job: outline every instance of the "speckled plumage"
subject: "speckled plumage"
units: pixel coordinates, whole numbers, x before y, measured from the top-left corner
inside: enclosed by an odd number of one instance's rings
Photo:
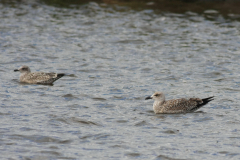
[[[33,72],[33,74],[28,66],[23,66],[18,69],[13,70],[16,71],[20,71],[21,73],[20,78],[20,82],[34,84],[51,84],[55,81],[64,76],[64,74],[51,73],[37,72]]]
[[[209,97],[204,99],[196,98],[184,99],[186,98],[176,99],[165,101],[165,95],[161,92],[155,92],[153,95],[145,98],[146,100],[149,99],[154,99],[153,109],[156,114],[159,113],[182,113],[193,112],[205,105],[209,102],[213,100],[213,97]]]

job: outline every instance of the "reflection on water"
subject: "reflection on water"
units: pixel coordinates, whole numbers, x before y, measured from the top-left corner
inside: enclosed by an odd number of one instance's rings
[[[0,72],[1,76],[0,89],[1,98],[0,125],[1,159],[158,159],[223,159],[239,159],[239,115],[239,66],[240,56],[239,51],[240,23],[236,19],[230,18],[220,12],[208,9],[203,12],[160,13],[154,9],[142,9],[134,10],[129,7],[92,2],[70,7],[62,8],[37,2],[27,3],[6,2],[0,4],[0,43],[1,61]],[[146,96],[150,95],[155,91],[163,91],[168,98],[195,97],[203,98],[214,95],[216,99],[195,113],[170,115],[166,114],[155,115],[152,109],[152,102],[143,100]],[[35,71],[49,71],[68,74],[60,81],[56,81],[53,86],[22,84],[18,82],[19,75],[12,70],[21,65],[27,65]]]

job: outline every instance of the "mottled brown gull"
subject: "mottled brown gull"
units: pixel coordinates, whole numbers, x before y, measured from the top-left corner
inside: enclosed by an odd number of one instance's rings
[[[161,92],[155,92],[152,96],[146,97],[145,100],[150,99],[154,99],[153,109],[156,114],[163,113],[184,113],[193,112],[205,105],[209,102],[212,101],[214,96],[202,99],[198,98],[194,98],[186,99],[185,98],[169,100],[165,101],[165,95]]]
[[[20,82],[34,84],[45,84],[49,85],[50,84],[54,84],[52,83],[65,75],[66,74],[60,73],[62,74],[52,73],[36,72],[31,72],[30,68],[29,67],[24,65],[25,66],[23,66],[18,69],[13,70],[16,72],[19,71],[21,73],[20,78]]]

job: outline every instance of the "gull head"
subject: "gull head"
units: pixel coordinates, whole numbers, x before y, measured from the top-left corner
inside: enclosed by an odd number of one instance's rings
[[[149,96],[145,98],[145,100],[152,99],[156,100],[157,101],[165,101],[165,95],[161,92],[156,92],[151,96]]]
[[[31,72],[30,68],[28,66],[24,65],[25,66],[21,66],[19,69],[15,69],[14,72],[20,71],[18,72],[22,73],[27,73]]]

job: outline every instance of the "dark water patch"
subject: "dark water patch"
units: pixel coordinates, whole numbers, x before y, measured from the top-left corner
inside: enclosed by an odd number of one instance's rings
[[[178,134],[179,132],[179,130],[165,130],[167,131],[163,131],[163,133],[170,134]]]
[[[6,113],[0,112],[0,115],[4,116],[5,115],[13,115],[10,113]]]
[[[102,139],[106,139],[110,136],[112,135],[106,134],[97,134],[99,135],[94,135],[94,138],[97,140]]]
[[[23,127],[21,127],[20,130],[23,131],[30,131],[35,130],[33,128]]]
[[[216,79],[213,81],[222,82],[228,80],[225,78],[219,78],[221,79]]]
[[[159,155],[154,159],[157,160],[188,160],[186,159],[172,158],[168,156],[163,155]]]
[[[109,60],[113,59],[105,56],[94,55],[93,58],[96,59],[100,59],[103,60],[101,59]],[[95,67],[99,69],[100,68],[104,68],[104,65],[98,65]]]
[[[60,156],[63,154],[55,151],[41,151],[40,153],[47,155]]]
[[[19,79],[12,79],[12,82],[16,83],[20,83]]]
[[[132,97],[132,96],[127,99],[132,100],[144,100],[146,98],[144,97]]]
[[[94,97],[93,99],[92,97],[92,100],[97,101],[106,101],[108,99],[98,97]]]
[[[239,156],[240,154],[238,153],[234,153],[226,151],[221,151],[217,153],[221,154],[225,154],[223,155],[233,158],[235,157],[238,158],[235,156]]]
[[[48,148],[53,149],[59,149],[59,147],[55,146],[51,146]]]
[[[55,118],[52,120],[56,121],[63,122],[61,123],[71,124],[67,119],[63,118]],[[56,117],[56,116],[55,115],[55,117]]]
[[[96,139],[94,140],[105,139],[107,138],[111,135],[102,133],[100,134],[96,134],[86,135],[78,138],[83,140],[90,139]]]
[[[154,117],[156,117],[158,119],[162,119],[163,120],[169,117],[170,119],[171,117],[171,116],[175,115],[174,113],[173,115],[171,114],[172,115],[167,114],[157,114],[153,113],[155,114]]]
[[[231,139],[240,139],[240,137],[228,137]]]
[[[147,122],[143,120],[143,121],[138,122],[133,125],[135,126],[145,126],[149,124]]]
[[[81,99],[79,98],[78,97],[71,94],[66,94],[61,97],[64,97],[66,101],[72,101],[70,100]]]
[[[215,115],[219,117],[224,117],[226,115],[219,114]]]
[[[239,92],[240,90],[240,89],[234,88],[222,88],[222,90],[231,91]]]
[[[141,156],[141,154],[136,152],[128,152],[130,153],[125,153],[126,156],[131,157],[137,157]]]
[[[93,135],[87,135],[79,137],[79,139],[85,140],[86,139],[93,137]]]
[[[55,56],[45,56],[45,58],[49,59],[53,59],[54,60],[59,58]]]
[[[154,111],[152,110],[148,110],[145,112],[152,114],[150,115],[154,114],[155,115]]]
[[[84,109],[88,108],[89,108],[89,107],[78,104],[73,104],[66,106],[72,109],[79,109],[86,108]]]
[[[117,107],[113,104],[111,104],[105,103],[107,104],[102,104],[99,106],[97,107],[99,107],[102,108],[100,107],[107,108],[113,108]]]
[[[222,73],[218,72],[213,72],[209,73],[203,74],[204,77],[209,78],[216,78],[220,77]]]
[[[112,94],[118,94],[123,93],[123,90],[122,89],[114,88],[112,89],[111,89],[108,91]]]
[[[92,104],[97,108],[98,108],[99,112],[97,113],[101,114],[105,114],[103,109],[108,108],[112,108],[117,107],[113,104],[110,104],[97,101],[94,102],[96,103]]]
[[[86,120],[81,119],[74,117],[70,118],[69,117],[69,121],[80,124],[87,125],[101,126],[101,124],[94,122]]]
[[[149,68],[144,68],[143,67],[142,72],[147,72],[147,73],[151,71],[153,69]]]
[[[97,73],[98,71],[99,70],[89,69],[79,69],[81,70],[75,70],[78,72],[93,73]],[[88,77],[91,78],[91,76]]]
[[[227,154],[230,153],[226,151],[222,151],[217,153],[223,154]]]
[[[114,100],[125,100],[127,98],[124,96],[112,96],[114,97],[110,99]]]
[[[122,148],[126,149],[129,148],[129,147],[125,145],[121,145],[117,144],[117,145],[110,146],[110,148]],[[124,142],[119,142],[122,143]]]
[[[213,117],[203,117],[205,118],[201,118],[197,120],[192,121],[194,122],[203,122],[213,120]]]
[[[68,159],[66,160],[70,159],[68,160],[74,160],[77,158],[75,157],[69,157],[63,156],[51,155],[45,156],[47,155],[34,155],[32,156],[21,156],[21,158],[23,158],[25,160],[37,160],[42,159],[40,160],[47,159]]]
[[[240,121],[239,120],[235,121],[237,120],[230,120],[225,123],[230,124],[239,124]]]
[[[34,135],[12,135],[8,137],[11,139],[23,140],[27,140],[38,143],[44,143],[48,142],[62,144],[67,144],[73,142],[70,140],[61,140],[56,138],[48,137],[50,136]]]
[[[102,87],[104,85],[102,84],[96,83],[92,83],[92,84],[85,86],[88,87],[94,87],[92,88],[98,87]]]
[[[115,122],[120,123],[128,123],[130,121],[126,120],[118,120]]]
[[[142,40],[123,40],[115,42],[117,43],[121,43],[125,44],[126,43],[127,44],[131,43],[132,44],[142,44],[145,42]]]
[[[221,154],[225,154],[227,156],[233,157],[239,155],[240,155],[239,153],[233,153],[226,151],[221,151],[217,153]]]

